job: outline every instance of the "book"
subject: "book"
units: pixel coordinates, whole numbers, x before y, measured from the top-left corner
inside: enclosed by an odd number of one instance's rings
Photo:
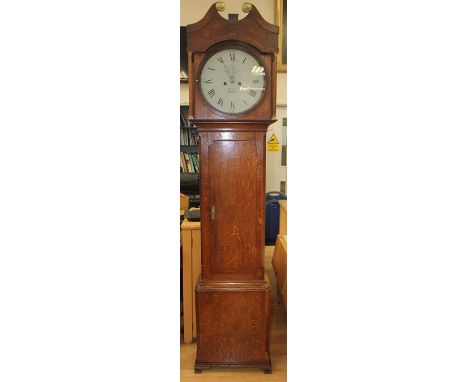
[[[198,172],[195,164],[195,157],[192,153],[190,156],[191,165],[192,165],[193,172],[197,173]]]
[[[182,151],[180,154],[181,162],[181,166],[182,168],[184,173],[187,173],[187,169],[185,161],[184,153]]]
[[[187,168],[187,172],[190,173],[194,172],[193,171],[191,167],[189,154],[188,153],[184,153],[184,157]]]

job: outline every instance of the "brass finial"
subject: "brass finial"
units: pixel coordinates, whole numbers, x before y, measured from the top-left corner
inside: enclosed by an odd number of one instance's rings
[[[218,12],[221,12],[225,10],[225,6],[224,2],[220,1],[219,1],[217,2],[216,3],[216,8]]]
[[[243,12],[248,13],[250,12],[252,8],[252,4],[248,2],[244,2],[242,6],[242,10]]]

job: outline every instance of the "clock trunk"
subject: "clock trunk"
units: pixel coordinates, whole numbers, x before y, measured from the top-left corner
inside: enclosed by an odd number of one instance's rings
[[[236,131],[222,132],[204,130],[214,128],[209,124],[199,124],[198,128],[200,132],[201,193],[202,223],[203,221],[202,240],[203,257],[202,262],[202,278],[214,280],[263,280],[264,234],[264,199],[265,187],[264,183],[265,171],[265,129],[258,125],[259,131]]]

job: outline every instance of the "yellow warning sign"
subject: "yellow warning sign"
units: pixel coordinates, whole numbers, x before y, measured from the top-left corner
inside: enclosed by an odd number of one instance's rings
[[[279,146],[279,142],[275,134],[273,132],[268,142],[268,144],[278,144]]]
[[[275,134],[273,133],[268,141],[268,151],[279,151],[279,142]]]

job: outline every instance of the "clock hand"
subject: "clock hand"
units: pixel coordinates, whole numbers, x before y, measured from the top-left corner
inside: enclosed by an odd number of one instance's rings
[[[229,78],[230,83],[233,83],[234,82],[234,78],[233,75],[231,75],[228,68],[226,64],[223,64],[225,69],[226,74],[230,77]]]
[[[235,74],[239,72],[236,72],[235,69],[234,62],[232,62],[231,65],[231,71],[233,78]]]
[[[235,75],[239,73],[240,72],[235,70],[236,68],[233,61],[232,63],[231,61],[231,83],[234,83],[235,81]]]

